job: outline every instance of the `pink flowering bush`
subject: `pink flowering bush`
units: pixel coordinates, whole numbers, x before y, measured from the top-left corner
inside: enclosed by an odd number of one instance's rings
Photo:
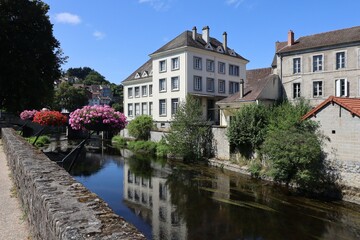
[[[38,111],[36,110],[24,110],[24,111],[20,113],[20,118],[23,120],[30,120],[32,121],[35,115]]]
[[[124,129],[127,123],[126,117],[123,113],[115,111],[114,109],[106,105],[102,106],[96,105],[94,106],[85,106],[70,113],[69,123],[71,127],[75,130],[86,130],[84,129],[90,130],[103,131],[116,130],[120,130]]]

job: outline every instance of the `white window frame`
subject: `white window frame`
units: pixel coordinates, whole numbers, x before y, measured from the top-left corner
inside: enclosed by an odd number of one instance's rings
[[[301,97],[301,84],[300,82],[296,82],[292,84],[292,95],[293,99],[296,99]]]
[[[340,78],[335,80],[335,96],[338,97],[348,97],[349,95],[349,89],[348,85],[349,83],[346,78]]]
[[[219,61],[218,64],[218,73],[221,74],[225,74],[226,72],[226,63],[222,62]],[[221,67],[222,66],[224,67]]]
[[[194,56],[193,59],[193,68],[198,70],[202,70],[202,58],[200,57]]]
[[[141,102],[141,114],[143,115],[147,115],[148,113],[148,107],[147,102],[143,102],[142,104]],[[144,107],[145,105],[145,109]]]
[[[171,61],[171,68],[172,72],[174,70],[179,70],[180,68],[180,64],[179,57],[174,57],[176,58],[172,58]]]
[[[153,94],[153,86],[151,83],[149,86],[149,96],[152,96]]]
[[[133,89],[134,88],[130,87],[128,89],[128,98],[133,98]]]
[[[200,76],[194,76],[194,91],[202,91],[202,77]]]
[[[229,64],[229,75],[232,76],[239,76],[240,70],[240,66],[232,64]]]
[[[214,78],[207,78],[206,84],[207,86],[207,92],[214,92],[215,90],[215,82]]]
[[[166,116],[166,99],[159,99],[159,116]]]
[[[172,98],[171,101],[171,113],[173,116],[176,112],[178,108],[179,104],[179,98]]]
[[[139,87],[134,87],[134,93],[136,98],[139,98],[140,96],[140,87],[138,86]]]
[[[210,72],[214,72],[215,70],[215,61],[210,59],[206,59],[206,71]]]
[[[149,103],[148,113],[151,117],[153,113],[153,102],[149,102]]]
[[[318,55],[313,55],[312,58],[312,72],[320,72],[324,71],[324,54],[316,54]],[[320,61],[316,61],[316,70],[315,67],[315,61],[317,57],[321,57],[321,64]]]
[[[166,67],[167,63],[166,65],[166,60],[160,60],[159,63],[159,72],[161,73],[162,72],[166,72]]]
[[[338,70],[344,69],[346,68],[347,60],[346,62],[347,56],[346,51],[339,51],[335,52],[335,69]],[[339,54],[343,54],[344,56],[339,58],[338,59]],[[338,66],[339,65],[341,66]]]
[[[219,79],[218,82],[218,92],[221,93],[226,93],[226,81],[222,79]]]
[[[145,98],[148,94],[147,87],[147,85],[145,85],[141,87],[142,96],[145,96]]]
[[[297,74],[301,73],[301,57],[297,57],[293,58],[293,74]]]
[[[171,91],[179,91],[180,89],[180,79],[179,81],[180,77],[178,76],[174,76],[176,77],[171,77]]]
[[[131,103],[129,104],[128,105],[128,116],[131,117],[132,117],[134,113],[133,110],[133,104]]]
[[[322,80],[314,80],[313,83],[313,98],[320,98],[324,96],[324,84]]]
[[[161,78],[163,79],[159,79],[159,92],[166,92],[166,78]]]
[[[140,103],[136,103],[133,105],[135,105],[134,109],[135,107],[135,116],[141,115],[140,114]]]

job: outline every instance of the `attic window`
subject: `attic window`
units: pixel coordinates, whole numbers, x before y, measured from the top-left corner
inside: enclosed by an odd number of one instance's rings
[[[236,52],[235,54],[234,50],[230,50],[229,52],[231,56],[236,56]]]
[[[142,75],[142,77],[147,77],[148,75],[147,71],[144,71]]]
[[[213,48],[210,43],[207,43],[205,47],[205,49],[212,50],[213,50]]]
[[[217,47],[217,52],[224,53],[224,51],[222,47],[220,46]]]
[[[153,71],[151,69],[149,76],[152,76],[153,75]]]
[[[136,79],[140,78],[140,74],[138,73],[136,73],[135,78]]]

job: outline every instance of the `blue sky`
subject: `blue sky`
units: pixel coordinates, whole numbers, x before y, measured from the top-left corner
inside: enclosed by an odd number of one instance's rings
[[[54,35],[60,41],[64,54],[69,57],[67,63],[63,65],[63,69],[88,66],[98,71],[109,81],[118,84],[149,59],[148,55],[181,33],[196,26],[199,33],[204,26],[210,26],[210,35],[222,41],[222,34],[225,30],[228,34],[228,46],[250,61],[247,65],[247,69],[266,67],[270,66],[274,53],[274,46],[276,41],[286,41],[288,29],[294,30],[296,40],[298,37],[360,25],[360,18],[359,14],[360,0],[345,0],[341,1],[333,0],[322,1],[310,0],[295,1],[263,0],[121,0],[43,0],[50,6],[49,17],[54,26]]]

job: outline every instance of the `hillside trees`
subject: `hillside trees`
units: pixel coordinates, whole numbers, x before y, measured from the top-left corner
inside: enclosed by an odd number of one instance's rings
[[[72,86],[68,83],[67,82],[63,82],[63,84],[62,82],[57,90],[56,90],[54,98],[54,108],[58,110],[66,109],[70,112],[71,112],[88,104],[88,97],[85,89],[80,88],[76,88]]]
[[[60,48],[60,44],[53,35],[53,30],[48,15],[49,6],[39,0],[0,0],[0,102],[1,106],[10,112],[18,112],[24,109],[38,109],[48,105],[53,96],[53,82],[60,77],[60,65],[65,61]]]

